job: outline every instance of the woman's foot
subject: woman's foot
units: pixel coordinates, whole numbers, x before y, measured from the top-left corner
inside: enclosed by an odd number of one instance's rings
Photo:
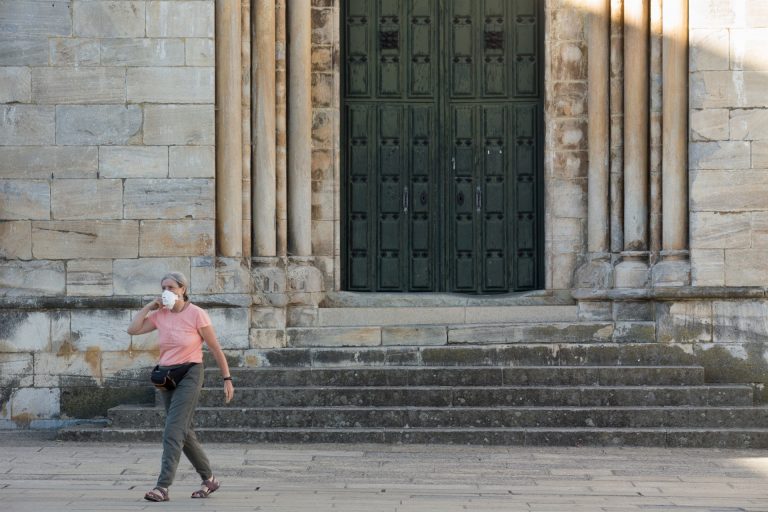
[[[192,493],[191,498],[206,498],[220,487],[221,483],[213,476],[208,479],[203,481],[200,489]]]
[[[169,501],[168,489],[160,487],[156,487],[144,494],[144,499],[148,501],[157,502],[162,502]]]

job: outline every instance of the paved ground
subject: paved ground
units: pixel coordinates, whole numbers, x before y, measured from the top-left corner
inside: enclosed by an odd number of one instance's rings
[[[41,434],[0,432],[0,512],[165,510],[184,511],[396,512],[633,511],[708,511],[713,512],[768,511],[768,451],[623,448],[554,448],[346,445],[256,445],[212,444],[205,446],[224,487],[206,500],[190,500],[189,495],[199,483],[187,460],[182,461],[169,503],[148,503],[141,498],[152,485],[159,465],[160,447],[154,444],[92,444],[56,442]]]

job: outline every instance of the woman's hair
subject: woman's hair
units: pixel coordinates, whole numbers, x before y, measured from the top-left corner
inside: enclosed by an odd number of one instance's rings
[[[169,272],[161,279],[161,283],[167,279],[173,280],[180,286],[185,288],[185,291],[183,297],[185,301],[189,300],[188,294],[189,286],[188,280],[184,274],[180,272]]]

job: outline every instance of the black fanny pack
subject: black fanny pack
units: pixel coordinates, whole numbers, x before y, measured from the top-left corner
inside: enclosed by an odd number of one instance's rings
[[[156,388],[163,388],[169,390],[175,389],[190,369],[198,363],[189,363],[181,365],[168,367],[161,367],[157,364],[151,372],[150,379]]]

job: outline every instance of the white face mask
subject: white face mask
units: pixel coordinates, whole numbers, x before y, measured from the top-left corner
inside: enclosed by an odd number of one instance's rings
[[[164,290],[161,297],[163,305],[168,309],[172,308],[178,299],[178,296],[169,290]]]

